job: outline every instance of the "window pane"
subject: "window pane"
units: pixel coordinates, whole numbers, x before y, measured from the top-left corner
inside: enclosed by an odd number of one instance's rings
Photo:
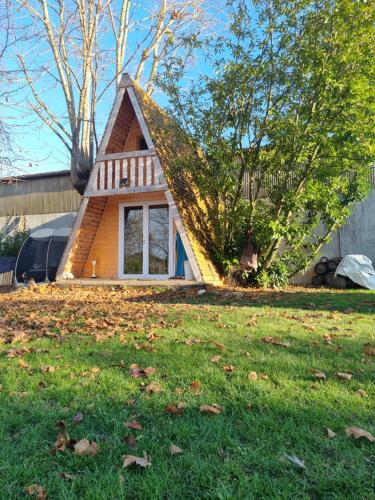
[[[168,206],[149,206],[149,274],[154,274],[159,275],[168,274],[169,233],[169,227]]]
[[[141,207],[124,208],[124,274],[143,274],[143,208]]]

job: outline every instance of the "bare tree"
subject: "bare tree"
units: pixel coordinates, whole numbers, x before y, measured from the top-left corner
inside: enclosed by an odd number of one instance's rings
[[[187,55],[209,24],[205,0],[159,0],[155,1],[117,0],[15,0],[19,19],[32,21],[28,44],[20,44],[17,53],[20,68],[30,92],[29,107],[53,132],[69,151],[73,186],[82,194],[92,167],[97,146],[97,115],[101,105],[105,107],[105,98],[114,86],[119,84],[122,72],[128,71],[152,93],[155,80],[164,62],[171,56],[180,57],[184,61],[188,61]]]

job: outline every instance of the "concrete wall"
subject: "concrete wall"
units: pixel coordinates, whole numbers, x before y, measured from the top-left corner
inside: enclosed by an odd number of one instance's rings
[[[370,258],[375,265],[375,189],[372,189],[368,197],[355,207],[352,214],[348,219],[345,225],[335,234],[330,242],[322,248],[320,255],[325,256],[329,258],[342,257],[349,254],[362,254]],[[310,284],[314,274],[313,267],[301,276],[296,276],[292,281],[293,283]]]
[[[72,228],[76,217],[76,212],[68,212],[66,213],[38,214],[19,216],[13,216],[9,217],[5,216],[0,217],[0,232],[3,232],[7,235],[12,233],[20,224],[22,227],[25,221],[27,229],[33,230],[46,228],[55,229],[66,227]]]

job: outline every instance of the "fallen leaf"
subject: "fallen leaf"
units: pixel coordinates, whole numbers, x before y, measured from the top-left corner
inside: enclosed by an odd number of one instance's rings
[[[375,356],[375,346],[372,345],[368,343],[366,343],[365,345],[364,343],[363,350],[364,354],[368,356]]]
[[[131,448],[135,449],[137,447],[137,443],[136,439],[132,436],[125,436],[123,440],[124,440],[124,442],[128,444]]]
[[[223,351],[225,348],[224,344],[221,343],[216,341],[213,341],[213,345],[219,349],[219,350]]]
[[[225,371],[223,372],[229,373],[233,372],[235,369],[235,367],[234,366],[229,364],[230,365],[224,365],[223,370]]]
[[[128,421],[123,423],[124,427],[137,430],[142,430],[142,426],[138,421],[134,420],[135,421]]]
[[[305,469],[305,464],[303,460],[294,455],[289,455],[285,454],[285,458],[286,458],[291,462],[298,466],[299,467],[303,469]]]
[[[169,449],[171,455],[174,455],[183,453],[183,451],[182,449],[178,447],[173,444],[172,444]]]
[[[35,496],[38,500],[43,500],[47,498],[47,493],[46,491],[41,485],[37,484],[33,484],[25,488],[25,492],[29,495],[31,496]]]
[[[364,430],[357,427],[350,427],[345,429],[345,430],[347,437],[352,437],[356,439],[364,438],[368,440],[370,442],[375,442],[375,437],[369,432]]]
[[[51,453],[54,455],[56,451],[59,451],[64,452],[67,448],[71,446],[70,443],[70,439],[68,434],[67,433],[61,434],[63,433],[59,433],[56,439],[54,448],[52,448]]]
[[[66,480],[72,480],[76,477],[75,476],[64,472],[60,472],[58,475],[61,479]]]
[[[334,438],[336,437],[336,433],[332,430],[330,428],[326,427],[327,434],[330,439]]]
[[[210,413],[217,414],[221,413],[224,409],[223,407],[215,403],[211,405],[202,404],[199,408],[201,412],[205,412]]]
[[[143,369],[138,366],[139,365],[133,364],[130,367],[130,376],[133,378],[147,377],[150,375],[155,373],[156,369],[152,367],[148,367]]]
[[[165,409],[166,412],[176,415],[182,415],[184,411],[184,404],[180,402],[176,405],[172,404],[166,406]]]
[[[339,379],[346,380],[351,380],[352,378],[352,374],[347,372],[337,372],[336,375]]]
[[[143,468],[151,466],[151,457],[147,456],[145,452],[143,457],[138,457],[131,455],[124,455],[123,458],[123,466],[124,468],[129,467],[129,466],[134,464],[139,466]]]
[[[192,393],[197,394],[201,392],[201,382],[197,380],[193,380],[189,388]]]
[[[72,419],[73,423],[79,423],[83,421],[84,420],[84,416],[83,413],[80,412],[74,416],[73,417]]]
[[[255,381],[255,379],[256,381],[258,377],[257,372],[253,371],[251,371],[248,375],[248,379],[251,380]]]
[[[221,360],[221,356],[219,355],[215,355],[217,356],[213,356],[211,359],[211,362],[216,363],[217,363]]]
[[[269,343],[274,345],[283,347],[287,348],[290,347],[290,343],[284,342],[281,340],[275,337],[270,336],[266,336],[261,339],[261,341],[264,343]]]
[[[65,426],[65,422],[64,420],[60,420],[55,423],[55,427],[60,429],[64,431],[65,431],[66,425]]]
[[[77,442],[74,446],[74,454],[80,456],[86,455],[91,456],[95,456],[98,454],[99,450],[98,444],[94,441],[93,440],[90,444],[90,441],[86,439],[81,439],[81,440]]]
[[[192,345],[202,343],[202,340],[198,338],[194,338],[190,339],[187,339],[184,341],[185,345],[190,345],[188,346]]]
[[[29,367],[28,363],[22,359],[21,359],[18,361],[18,365],[19,367],[24,369],[28,369]]]
[[[356,391],[356,394],[362,397],[368,397],[368,396],[367,392],[361,389],[360,389]]]
[[[46,366],[41,366],[39,369],[41,373],[52,373],[56,371],[57,367],[49,365],[44,365]]]
[[[162,389],[160,383],[156,382],[152,382],[145,387],[145,392],[149,394],[153,394],[160,393]]]

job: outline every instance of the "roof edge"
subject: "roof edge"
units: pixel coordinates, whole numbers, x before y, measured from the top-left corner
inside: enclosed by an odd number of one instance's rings
[[[44,172],[29,174],[25,174],[0,178],[0,183],[8,183],[13,181],[22,180],[29,180],[41,178],[57,177],[62,176],[66,176],[71,174],[71,170],[61,170],[57,171]]]

